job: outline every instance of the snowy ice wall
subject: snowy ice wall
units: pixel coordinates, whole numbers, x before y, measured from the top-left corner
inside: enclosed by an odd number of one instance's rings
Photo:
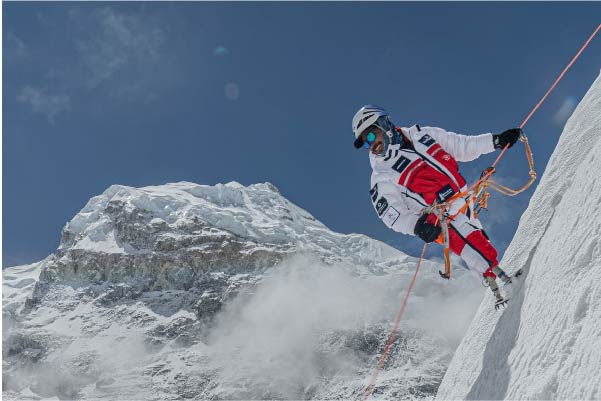
[[[492,295],[486,296],[455,355],[438,391],[437,399],[601,399],[601,215],[598,209],[601,203],[601,75],[594,83],[568,121],[544,174],[521,220],[516,234],[501,263],[511,274],[521,267],[525,270],[524,278],[513,290],[513,297],[507,309],[502,313],[494,312]]]

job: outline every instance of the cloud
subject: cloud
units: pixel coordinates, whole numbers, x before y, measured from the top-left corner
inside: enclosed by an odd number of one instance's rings
[[[563,126],[569,117],[570,117],[577,105],[577,100],[573,97],[568,97],[563,103],[561,107],[557,111],[552,118],[554,123],[558,125]]]
[[[5,36],[3,46],[3,51],[5,59],[9,62],[17,60],[23,58],[26,54],[27,48],[23,41],[19,38],[12,32],[8,32]]]
[[[34,112],[46,115],[47,118],[50,124],[54,124],[56,116],[60,113],[69,110],[71,106],[71,101],[69,96],[63,94],[53,95],[47,94],[45,89],[40,89],[28,86],[22,88],[17,97],[18,102],[29,104]]]
[[[110,7],[91,7],[73,6],[64,14],[36,14],[38,24],[48,33],[65,28],[69,39],[41,46],[39,40],[27,45],[13,33],[8,31],[3,42],[3,51],[8,61],[19,67],[34,66],[23,71],[32,71],[35,67],[35,82],[29,77],[15,85],[19,101],[30,104],[34,111],[45,114],[52,124],[58,114],[71,107],[77,107],[80,99],[93,95],[95,99],[107,98],[121,102],[152,102],[159,98],[162,90],[185,83],[178,62],[164,45],[167,41],[165,27],[174,23],[165,24],[163,15],[150,14],[144,11],[123,11]],[[23,73],[18,78],[27,77]],[[23,88],[19,94],[18,88]]]
[[[410,271],[381,276],[358,277],[351,273],[348,266],[326,265],[312,256],[298,256],[285,261],[268,274],[262,284],[253,290],[251,294],[239,296],[222,311],[208,339],[209,357],[218,367],[218,383],[225,388],[241,388],[243,398],[260,399],[269,398],[300,399],[306,396],[305,390],[324,380],[333,380],[333,375],[352,377],[361,376],[366,362],[361,350],[345,346],[345,339],[363,336],[368,331],[383,323],[387,335],[390,320],[398,311],[400,299],[409,283]],[[439,346],[453,348],[457,346],[483,296],[479,281],[461,279],[463,272],[459,271],[451,287],[440,282],[434,270],[424,267],[423,277],[416,285],[411,305],[406,314],[402,330],[416,328],[434,336],[441,335]],[[240,383],[240,377],[244,377],[244,383]],[[440,327],[445,327],[442,335]]]
[[[131,81],[135,81],[141,71],[155,64],[159,59],[159,52],[165,37],[162,30],[149,20],[137,16],[121,14],[110,8],[106,7],[90,13],[83,14],[80,9],[73,9],[69,15],[80,24],[87,36],[76,41],[77,49],[84,67],[87,72],[87,84],[90,88],[94,88],[118,75],[126,78]]]

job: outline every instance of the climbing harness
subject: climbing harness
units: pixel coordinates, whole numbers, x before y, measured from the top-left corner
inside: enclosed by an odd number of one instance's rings
[[[530,179],[520,188],[515,190],[500,184],[490,179],[491,177],[496,171],[495,167],[489,167],[482,172],[481,178],[483,181],[477,184],[473,190],[474,195],[473,199],[479,210],[483,209],[487,209],[487,203],[490,195],[488,191],[489,186],[493,189],[502,194],[508,196],[514,196],[523,192],[531,186],[537,177],[534,167],[534,163],[532,154],[527,137],[522,134],[519,139],[524,145],[526,156],[529,166],[530,172],[529,170]]]
[[[435,209],[439,209],[437,222],[439,222],[442,228],[442,238],[440,242],[445,246],[443,251],[445,264],[445,273],[439,272],[442,278],[450,280],[451,268],[448,227],[449,222],[460,214],[465,214],[471,205],[475,205],[474,212],[475,219],[482,209],[487,209],[490,196],[489,189],[493,189],[502,194],[508,196],[514,196],[523,192],[533,184],[537,176],[534,167],[534,163],[531,150],[526,136],[522,134],[519,139],[524,144],[526,156],[529,166],[529,180],[520,189],[513,189],[491,180],[492,175],[496,172],[495,166],[499,159],[498,158],[494,165],[485,169],[481,174],[480,179],[473,184],[469,188],[454,195],[447,201],[434,206]],[[460,198],[467,198],[464,204],[456,214],[449,215],[448,211],[451,205]]]
[[[450,278],[450,258],[447,263],[448,248],[448,219],[453,219],[448,214],[447,210],[451,204],[461,197],[470,196],[479,209],[486,208],[488,199],[490,195],[488,191],[489,187],[505,195],[514,196],[524,191],[533,183],[536,178],[532,156],[527,138],[523,135],[519,139],[524,143],[530,168],[530,180],[520,189],[514,190],[490,180],[497,164],[509,146],[504,147],[491,167],[484,170],[480,178],[465,190],[455,195],[446,202],[433,207],[439,209],[438,218],[442,222],[443,234],[447,239],[442,241],[445,245],[445,273],[439,272],[444,278]],[[425,242],[413,277],[405,296],[400,310],[396,317],[394,324],[383,352],[371,377],[370,382],[363,395],[362,401],[366,401],[373,392],[379,374],[386,360],[391,347],[395,339],[397,331],[409,297],[414,285],[428,245]],[[519,128],[523,128],[528,121],[539,108],[583,51],[597,34],[601,28],[601,23],[596,29],[561,73],[549,89],[520,125]],[[447,229],[446,236],[444,233],[446,225]]]

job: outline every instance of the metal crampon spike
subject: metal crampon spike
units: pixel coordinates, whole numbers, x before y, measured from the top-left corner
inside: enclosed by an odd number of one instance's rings
[[[502,305],[504,309],[508,303],[509,299],[501,299],[503,300],[498,300],[495,304],[495,310],[499,310]]]

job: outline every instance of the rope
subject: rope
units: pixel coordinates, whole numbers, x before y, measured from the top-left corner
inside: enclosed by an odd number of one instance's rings
[[[366,401],[372,393],[379,374],[387,358],[390,349],[393,343],[410,294],[414,285],[428,244],[425,243],[412,280],[407,291],[400,310],[397,315],[383,353],[379,360],[370,380],[370,382],[363,395],[362,401]],[[527,153],[531,171],[531,180],[520,190],[516,191],[493,182],[488,182],[489,178],[494,172],[496,166],[509,146],[504,147],[496,159],[491,168],[487,169],[480,179],[471,185],[464,191],[455,195],[445,203],[436,206],[438,207],[443,206],[446,208],[460,197],[465,196],[473,189],[478,186],[484,185],[485,189],[489,185],[496,189],[501,188],[501,193],[504,189],[509,193],[517,194],[529,187],[536,177],[534,171],[531,153],[528,145],[527,138],[523,136],[524,139],[520,138],[527,148]],[[582,52],[588,45],[601,29],[600,23],[595,30],[561,73],[553,84],[520,125],[519,128],[523,128],[529,120],[539,108],[563,77],[567,71],[578,58]],[[440,217],[445,209],[441,209],[439,216]],[[485,190],[486,198],[490,195]],[[534,173],[534,179],[532,178]]]
[[[524,120],[520,125],[519,128],[523,128],[528,121],[532,116],[538,109],[561,80],[567,71],[573,64],[588,45],[596,35],[601,28],[601,24],[599,24],[595,31],[591,35],[570,62],[565,68],[553,84],[541,99]]]
[[[564,69],[549,89],[524,120],[520,125],[519,128],[523,128],[532,116],[535,113],[561,80],[569,69],[578,58],[583,51],[597,34],[601,28],[601,24],[599,24],[595,30],[586,41]],[[495,167],[507,149],[509,145],[506,145],[496,159],[492,166]]]
[[[378,376],[387,358],[390,349],[395,339],[397,330],[407,304],[409,296],[415,283],[428,244],[426,242],[423,247],[421,255],[411,282],[406,293],[402,306],[397,315],[392,329],[383,352],[379,360],[376,368],[372,375],[370,382],[363,395],[362,401],[366,401],[372,393]]]
[[[568,70],[578,58],[583,51],[597,34],[601,28],[601,24],[599,24],[595,30],[564,69],[549,89],[528,115],[520,125],[519,128],[523,128],[532,116],[540,107],[564,76]],[[492,169],[489,169],[482,177],[467,188],[466,190],[456,194],[445,203],[439,205],[440,208],[447,207],[460,197],[465,197],[475,187],[488,180],[493,173],[496,166],[510,145],[506,145],[502,150],[492,165]],[[531,160],[531,156],[529,156],[529,161]],[[522,191],[528,187],[526,186]]]

